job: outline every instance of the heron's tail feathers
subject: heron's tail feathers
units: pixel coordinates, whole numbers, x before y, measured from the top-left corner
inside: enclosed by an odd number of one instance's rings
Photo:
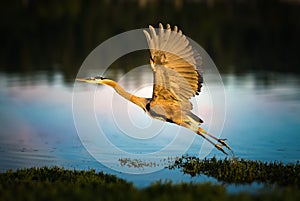
[[[225,142],[227,140],[225,139],[220,139],[211,134],[210,134],[206,131],[203,129],[199,127],[196,133],[202,137],[217,148],[219,150],[225,154],[228,155],[223,148],[224,147],[226,147],[231,153],[232,155],[233,153],[229,145]],[[218,144],[214,142],[213,141],[213,140],[218,142],[220,144]]]

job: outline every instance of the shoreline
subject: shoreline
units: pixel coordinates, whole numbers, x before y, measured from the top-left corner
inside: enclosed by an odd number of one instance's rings
[[[19,169],[15,171],[9,170],[4,173],[0,173],[0,200],[47,200],[52,199],[75,200],[73,199],[82,200],[96,199],[103,200],[118,200],[122,199],[137,200],[151,200],[155,199],[172,200],[186,200],[199,198],[199,196],[211,199],[230,200],[237,199],[262,200],[278,198],[281,200],[299,200],[300,196],[300,187],[299,183],[300,167],[299,161],[295,164],[283,164],[279,162],[267,163],[264,170],[261,165],[266,163],[259,161],[236,160],[232,165],[227,159],[221,160],[216,160],[215,158],[200,160],[194,157],[184,156],[173,165],[175,166],[167,168],[177,168],[181,169],[183,173],[189,174],[187,170],[194,170],[195,176],[208,173],[202,164],[211,165],[216,168],[218,173],[218,168],[229,169],[233,172],[227,181],[222,180],[225,176],[217,178],[223,184],[214,184],[210,182],[197,183],[185,182],[175,184],[170,181],[159,181],[152,183],[149,187],[138,188],[130,182],[113,175],[93,170],[72,170],[56,167],[29,168]],[[263,178],[261,181],[255,180],[251,182],[263,183],[263,187],[255,191],[228,192],[226,185],[231,184],[249,184],[249,180],[232,181],[228,181],[230,177],[235,178],[236,167],[247,175],[257,167],[260,167],[260,171],[270,170],[268,176],[272,175],[275,176],[267,179]],[[279,177],[274,173],[294,176],[293,180],[283,177]],[[242,168],[248,167],[248,173]]]

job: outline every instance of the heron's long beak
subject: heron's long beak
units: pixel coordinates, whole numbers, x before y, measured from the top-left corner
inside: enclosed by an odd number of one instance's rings
[[[89,78],[77,78],[76,81],[78,81],[90,83],[95,84],[96,83],[95,80],[93,80]]]
[[[100,80],[93,78],[77,78],[76,81],[87,82],[87,83],[96,84],[100,84]]]
[[[86,78],[76,78],[76,81],[88,82],[89,80]]]

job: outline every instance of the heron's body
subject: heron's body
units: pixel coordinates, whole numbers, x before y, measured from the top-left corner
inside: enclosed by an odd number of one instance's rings
[[[147,39],[151,55],[150,62],[154,76],[154,81],[152,98],[139,97],[129,93],[122,88],[117,82],[103,77],[93,77],[85,79],[80,78],[76,80],[97,84],[105,84],[115,89],[121,96],[139,106],[148,114],[152,117],[158,119],[185,127],[191,130],[206,139],[218,149],[226,154],[222,147],[223,145],[230,150],[230,147],[226,144],[224,139],[219,139],[203,130],[200,126],[203,121],[197,116],[191,112],[192,108],[190,98],[196,95],[200,92],[202,86],[203,80],[202,74],[199,70],[201,65],[201,56],[190,46],[188,41],[181,31],[175,26],[173,32],[168,24],[165,30],[160,23],[158,34],[153,27],[149,25],[150,34],[144,30],[145,35]],[[212,140],[215,140],[221,144],[215,144]]]

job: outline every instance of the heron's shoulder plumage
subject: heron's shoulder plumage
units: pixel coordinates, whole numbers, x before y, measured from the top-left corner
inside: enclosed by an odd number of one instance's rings
[[[188,109],[192,108],[189,99],[193,96],[197,95],[200,91],[202,86],[203,80],[202,74],[199,70],[201,63],[201,57],[192,47],[187,39],[175,25],[173,31],[168,23],[165,30],[161,24],[159,24],[159,28],[157,31],[151,26],[149,26],[149,33],[145,29],[144,31],[149,47],[151,55],[150,61],[154,76],[153,101],[163,99],[166,101],[177,101],[189,105]]]

